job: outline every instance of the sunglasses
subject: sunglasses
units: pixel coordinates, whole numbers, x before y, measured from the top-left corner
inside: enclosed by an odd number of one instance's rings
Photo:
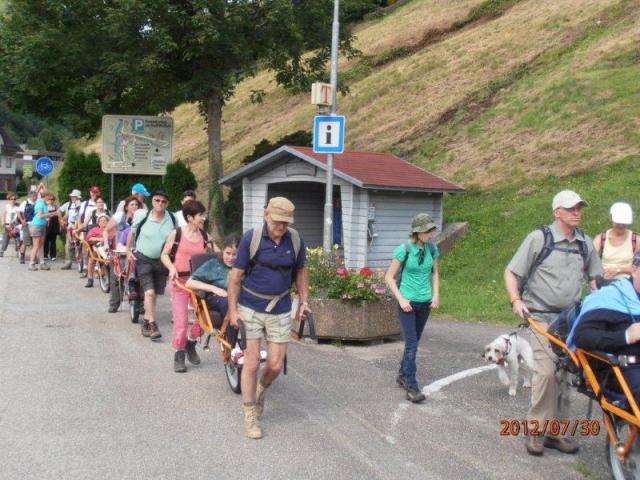
[[[418,265],[423,265],[425,258],[425,252],[424,248],[422,249],[420,249],[418,253]]]
[[[167,204],[168,202],[169,201],[165,199],[161,199],[155,198],[153,200],[154,202],[158,202],[163,204]]]

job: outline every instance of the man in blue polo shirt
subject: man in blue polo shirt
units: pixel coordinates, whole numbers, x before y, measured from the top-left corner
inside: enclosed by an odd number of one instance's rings
[[[265,211],[265,222],[262,226],[246,232],[239,244],[237,257],[229,278],[228,298],[230,322],[236,327],[241,319],[246,327],[247,348],[244,353],[244,363],[241,380],[243,403],[245,436],[256,439],[263,437],[259,422],[262,415],[266,390],[282,370],[291,334],[291,302],[290,289],[294,280],[298,291],[300,303],[298,315],[305,315],[310,311],[307,302],[309,290],[308,272],[305,267],[305,246],[297,232],[288,226],[294,221],[294,205],[285,197],[275,197],[270,200]],[[267,341],[267,361],[261,380],[257,383],[257,375],[260,364],[260,342],[265,333]],[[259,240],[252,235],[260,235]]]

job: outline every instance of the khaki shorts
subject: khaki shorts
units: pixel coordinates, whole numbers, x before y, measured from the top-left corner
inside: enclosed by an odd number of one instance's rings
[[[273,314],[257,312],[247,307],[239,305],[238,310],[245,323],[246,333],[247,340],[260,339],[263,337],[263,333],[266,332],[266,338],[268,342],[281,343],[285,343],[290,342],[292,321],[290,312],[279,314]]]

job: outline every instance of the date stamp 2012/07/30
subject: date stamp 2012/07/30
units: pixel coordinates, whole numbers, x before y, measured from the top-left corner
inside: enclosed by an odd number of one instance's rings
[[[538,435],[542,436],[546,435],[555,436],[597,436],[601,431],[599,419],[568,419],[555,419],[540,421],[536,420],[516,419],[502,419],[499,421],[500,425],[500,436]]]

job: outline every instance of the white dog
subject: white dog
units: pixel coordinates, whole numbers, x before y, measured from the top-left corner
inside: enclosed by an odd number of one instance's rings
[[[523,387],[527,388],[531,387],[531,380],[534,369],[533,356],[531,347],[527,341],[514,332],[510,334],[501,335],[485,347],[484,352],[482,355],[488,363],[495,363],[498,367],[498,374],[499,378],[504,385],[509,387],[509,395],[515,397],[519,378],[519,369],[522,364],[524,371],[524,382]],[[509,370],[507,374],[507,366]]]

